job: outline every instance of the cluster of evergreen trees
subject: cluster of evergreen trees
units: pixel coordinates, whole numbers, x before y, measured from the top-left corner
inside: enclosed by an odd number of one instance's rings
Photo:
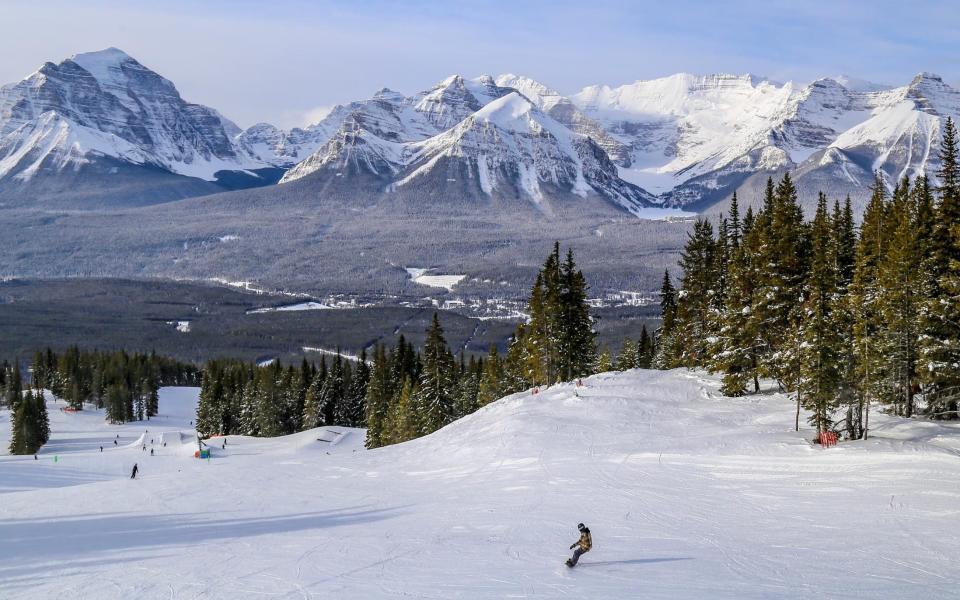
[[[20,455],[36,453],[42,445],[48,441],[50,434],[50,427],[43,392],[39,389],[35,392],[29,388],[24,394],[20,369],[5,362],[0,370],[0,390],[3,402],[11,411],[11,440],[9,446],[10,453]]]
[[[629,338],[623,340],[619,353],[614,357],[609,348],[605,347],[598,356],[594,370],[596,373],[612,371],[624,371],[636,368],[648,369],[652,366],[655,354],[654,340],[649,334],[645,324],[643,323],[639,339],[635,341]]]
[[[378,348],[374,354],[371,381],[366,400],[367,447],[375,447],[400,442],[427,434],[503,396],[533,387],[571,380],[594,373],[597,365],[596,348],[587,299],[587,285],[582,272],[576,268],[572,249],[562,258],[558,242],[539,271],[532,289],[527,308],[529,321],[518,325],[505,357],[492,345],[485,359],[456,362],[443,337],[440,325],[436,317],[428,333],[417,373],[403,373],[401,354]]]
[[[151,353],[137,353],[129,354],[125,351],[83,351],[74,346],[59,355],[49,348],[35,353],[31,367],[34,389],[48,389],[57,397],[65,400],[73,409],[82,410],[85,403],[93,404],[97,409],[106,407],[107,418],[112,424],[148,419],[158,413],[158,389],[165,385],[196,385],[199,381],[199,372],[194,366]]]
[[[340,425],[358,427],[363,426],[363,403],[370,374],[364,352],[354,366],[337,351],[329,367],[324,358],[318,366],[304,360],[300,366],[283,367],[277,361],[265,366],[230,360],[211,361],[204,367],[197,417],[197,430],[204,436],[237,434],[268,437],[288,434],[324,425]]]
[[[682,255],[680,289],[675,290],[667,274],[661,292],[663,322],[658,337],[654,364],[660,368],[699,367],[723,374],[723,392],[734,397],[759,388],[760,377],[774,378],[783,389],[797,394],[797,427],[801,404],[811,413],[810,422],[819,432],[844,429],[851,440],[866,436],[871,403],[880,403],[899,415],[910,417],[917,411],[917,395],[923,395],[926,413],[935,418],[957,418],[960,393],[960,172],[955,125],[947,118],[940,151],[939,187],[935,193],[925,176],[899,181],[891,195],[878,175],[859,230],[855,226],[849,200],[842,206],[820,194],[813,221],[805,222],[789,174],[776,185],[768,181],[763,207],[755,215],[750,208],[741,219],[735,194],[727,218],[720,218],[717,234],[708,220],[698,220]]]
[[[432,432],[509,393],[592,374],[598,365],[584,277],[577,268],[571,251],[562,259],[557,243],[538,274],[529,299],[529,322],[519,325],[504,357],[492,346],[486,358],[466,358],[462,351],[458,361],[445,339],[439,318],[435,314],[419,353],[402,335],[394,348],[375,345],[370,362],[364,353],[354,365],[337,354],[329,367],[325,359],[316,365],[304,361],[299,367],[274,364],[265,367],[234,361],[212,361],[204,367],[197,422],[198,431],[203,435],[226,434],[277,436],[326,425],[368,427],[366,445],[372,448],[409,440]],[[640,343],[630,342],[622,359],[634,367],[650,361],[651,345],[645,330]]]

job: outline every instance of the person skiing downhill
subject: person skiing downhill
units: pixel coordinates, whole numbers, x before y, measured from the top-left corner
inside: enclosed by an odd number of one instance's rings
[[[138,465],[135,463],[132,470],[131,479],[135,479],[138,472]]]
[[[590,531],[583,523],[578,523],[578,529],[580,532],[580,537],[577,542],[571,545],[569,549],[575,549],[572,557],[565,562],[568,567],[575,567],[581,555],[591,550],[592,546],[592,539]]]

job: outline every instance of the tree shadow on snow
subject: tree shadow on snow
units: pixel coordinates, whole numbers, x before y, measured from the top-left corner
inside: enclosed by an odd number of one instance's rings
[[[693,560],[693,557],[662,557],[660,558],[632,559],[626,560],[612,561],[582,562],[578,563],[577,568],[583,567],[598,566],[625,565],[669,562]]]
[[[192,546],[208,541],[329,528],[374,522],[397,517],[402,507],[382,508],[351,507],[326,511],[245,518],[218,518],[223,512],[161,515],[121,514],[42,519],[18,519],[0,520],[0,579],[29,573],[37,561],[46,563],[55,562],[59,567],[69,568],[73,560],[82,557],[90,558],[97,553],[110,553],[119,563],[129,551],[174,546]]]

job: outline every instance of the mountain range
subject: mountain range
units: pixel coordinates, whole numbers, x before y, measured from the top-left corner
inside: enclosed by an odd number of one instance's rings
[[[682,74],[615,87],[592,85],[568,97],[532,79],[511,74],[470,79],[455,75],[411,97],[385,88],[369,99],[335,107],[320,123],[285,131],[263,122],[243,130],[214,109],[183,100],[174,84],[116,48],[45,64],[23,80],[0,88],[0,200],[6,205],[36,204],[86,208],[107,205],[140,205],[310,178],[328,189],[364,190],[366,195],[388,193],[410,186],[460,198],[510,197],[550,215],[554,200],[593,197],[640,216],[645,207],[672,207],[703,212],[728,197],[735,188],[790,169],[801,186],[863,198],[877,171],[890,185],[901,177],[935,171],[937,146],[944,116],[960,117],[960,94],[934,74],[922,73],[902,87],[882,86],[843,78],[821,79],[808,85],[782,84],[752,76]]]
[[[20,82],[0,87],[0,226],[8,243],[0,245],[0,277],[111,276],[245,281],[269,288],[405,301],[447,294],[445,289],[426,287],[406,270],[464,277],[456,286],[456,297],[484,302],[523,297],[543,255],[556,239],[574,248],[597,297],[652,292],[675,262],[691,224],[682,220],[650,220],[667,214],[718,213],[737,189],[742,203],[757,203],[766,178],[791,171],[807,209],[821,190],[837,199],[849,194],[859,209],[878,173],[891,187],[900,177],[935,172],[944,117],[960,117],[960,94],[935,75],[923,73],[899,88],[838,77],[801,85],[748,76],[682,74],[615,87],[591,86],[568,97],[531,78],[509,74],[470,79],[455,74],[412,96],[384,88],[370,98],[338,106],[316,124],[287,131],[262,122],[243,130],[216,110],[183,100],[174,84],[116,48],[46,64]]]

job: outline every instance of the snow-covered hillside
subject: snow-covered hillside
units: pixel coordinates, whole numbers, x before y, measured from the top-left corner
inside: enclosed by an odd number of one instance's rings
[[[874,414],[872,439],[825,450],[809,443],[810,431],[792,432],[793,402],[777,394],[733,399],[720,397],[716,380],[696,373],[637,371],[591,377],[579,388],[569,384],[507,397],[423,439],[370,452],[360,449],[361,430],[317,430],[271,440],[234,437],[207,462],[190,457],[191,446],[162,448],[153,458],[131,443],[147,427],[151,436],[184,426],[197,392],[162,391],[160,420],[118,427],[103,424],[100,415],[52,413],[54,438],[38,457],[0,457],[0,596],[23,598],[231,598],[260,596],[310,598],[559,598],[953,598],[960,582],[954,563],[960,547],[956,522],[960,447],[959,426],[900,420]],[[573,571],[562,566],[581,520],[593,530],[594,548]],[[8,435],[7,413],[0,411],[0,435]],[[131,482],[128,471],[137,460],[141,477]]]

